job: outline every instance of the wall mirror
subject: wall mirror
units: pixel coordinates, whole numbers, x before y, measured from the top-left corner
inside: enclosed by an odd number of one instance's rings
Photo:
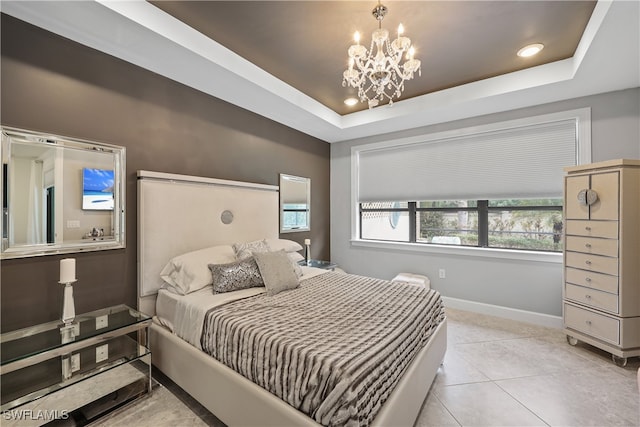
[[[280,174],[279,186],[280,206],[280,233],[304,231],[310,231],[310,188],[311,182],[309,178]]]
[[[1,227],[2,243],[0,255],[1,259],[119,248],[125,247],[125,148],[117,146],[12,128],[1,127],[1,144],[2,174],[0,188],[2,192],[2,222]]]

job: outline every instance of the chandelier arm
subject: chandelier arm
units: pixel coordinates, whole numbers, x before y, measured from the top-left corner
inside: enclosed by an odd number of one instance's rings
[[[401,79],[404,80],[404,74],[401,68],[400,67],[401,64],[393,63],[392,65],[394,72],[395,70],[396,75],[400,76]]]
[[[360,58],[356,58],[354,62],[354,64],[359,70],[363,71],[369,68],[370,62],[371,61],[368,57],[364,64]]]

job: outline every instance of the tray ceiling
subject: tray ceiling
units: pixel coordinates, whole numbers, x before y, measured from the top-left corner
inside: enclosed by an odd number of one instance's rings
[[[367,45],[376,24],[370,13],[376,1],[260,1],[256,2],[186,1],[149,3],[145,1],[1,1],[2,12],[171,79],[215,97],[328,142],[367,138],[429,125],[640,86],[640,1],[384,1],[390,12],[382,23],[392,34],[400,21],[417,47],[423,76],[408,82],[401,100],[390,107],[383,105],[370,110],[350,110],[341,103],[351,93],[340,84],[353,31],[360,30]],[[539,56],[522,61],[514,52],[529,42],[544,42],[545,48]]]
[[[423,95],[528,68],[572,57],[595,7],[596,1],[384,1],[389,10],[381,25],[393,37],[400,22],[405,28],[405,35],[410,37],[417,50],[416,57],[422,61],[422,75],[406,83],[402,99]],[[370,15],[376,1],[153,1],[154,5],[221,44],[232,51],[340,114],[345,114],[368,108],[365,102],[349,108],[343,102],[345,98],[356,95],[355,89],[342,87],[342,73],[347,66],[347,49],[353,43],[352,34],[357,30],[362,34],[362,44],[369,48],[371,32],[377,28],[377,21]],[[515,54],[521,47],[532,43],[541,43],[546,46],[538,56],[522,59]]]

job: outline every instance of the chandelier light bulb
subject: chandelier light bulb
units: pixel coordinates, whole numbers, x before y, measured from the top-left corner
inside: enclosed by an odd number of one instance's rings
[[[372,33],[371,42],[369,49],[360,44],[360,33],[355,31],[354,38],[356,44],[348,47],[349,62],[348,69],[343,72],[342,87],[351,87],[357,90],[357,94],[360,102],[367,102],[370,109],[386,102],[391,106],[394,100],[399,98],[404,90],[405,81],[413,79],[416,72],[420,75],[421,61],[414,58],[415,50],[411,45],[411,40],[403,35],[405,30],[401,23],[397,28],[397,38],[390,40],[388,31],[382,28],[382,21],[388,9],[379,2],[372,12],[373,17],[378,21],[378,28]]]

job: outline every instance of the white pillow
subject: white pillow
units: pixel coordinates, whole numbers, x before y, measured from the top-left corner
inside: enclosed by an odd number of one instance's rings
[[[288,253],[297,252],[302,250],[304,248],[300,244],[294,241],[285,239],[265,239],[271,251],[276,251],[283,250]]]
[[[166,288],[178,294],[183,295],[199,290],[212,283],[212,275],[207,264],[223,264],[230,263],[236,260],[235,253],[231,245],[222,245],[202,249],[177,256],[170,260],[160,273],[161,278],[166,282]]]
[[[297,252],[289,252],[291,253],[287,253],[287,255],[291,262],[294,267],[294,270],[296,274],[299,278],[303,275],[303,272],[299,263],[299,261],[305,260],[303,256]]]
[[[297,263],[305,259],[302,255],[297,252],[289,252],[291,253],[287,253],[288,257],[290,258],[292,262]]]

